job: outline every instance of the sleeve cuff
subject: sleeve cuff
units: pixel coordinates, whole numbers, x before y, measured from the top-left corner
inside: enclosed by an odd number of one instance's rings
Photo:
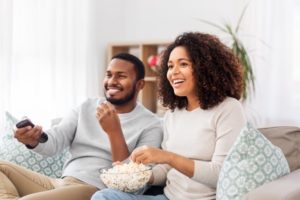
[[[32,145],[25,144],[26,148],[29,149],[33,149],[38,146],[38,145],[34,147],[30,146]]]
[[[198,160],[193,162],[195,162],[194,177],[193,175],[192,179],[198,182],[200,182],[213,188],[216,188],[217,183],[219,175],[219,173],[221,169],[221,165],[214,163],[206,161],[200,161]]]
[[[166,180],[167,174],[170,168],[169,166],[160,164],[161,165],[156,165],[153,169],[152,171],[153,175],[153,181],[152,185],[164,185],[166,184]]]

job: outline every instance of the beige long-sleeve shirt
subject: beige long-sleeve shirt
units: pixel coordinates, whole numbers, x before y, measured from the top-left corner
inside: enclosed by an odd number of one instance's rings
[[[233,98],[226,98],[223,102],[211,109],[205,110],[199,108],[189,112],[185,109],[177,109],[173,112],[167,112],[164,121],[164,134],[163,149],[170,151],[194,160],[195,166],[194,176],[190,178],[173,168],[167,165],[158,165],[153,168],[154,181],[154,185],[160,185],[166,183],[164,191],[166,196],[172,200],[215,199],[216,187],[219,174],[222,164],[228,152],[241,130],[246,124],[246,118],[240,102]]]

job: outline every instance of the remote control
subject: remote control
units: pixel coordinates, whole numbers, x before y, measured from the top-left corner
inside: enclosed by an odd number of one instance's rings
[[[18,128],[22,128],[27,126],[31,126],[33,129],[34,125],[29,119],[25,119],[21,121],[16,124],[17,129]],[[46,133],[42,132],[40,139],[39,137],[39,142],[41,143],[45,143],[48,139],[48,135]]]

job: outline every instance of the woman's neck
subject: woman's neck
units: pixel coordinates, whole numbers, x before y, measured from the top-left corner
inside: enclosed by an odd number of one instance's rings
[[[187,97],[188,102],[187,104],[187,108],[185,108],[189,111],[191,111],[197,108],[199,108],[200,104],[199,105],[199,100],[197,96],[192,96],[194,97]]]

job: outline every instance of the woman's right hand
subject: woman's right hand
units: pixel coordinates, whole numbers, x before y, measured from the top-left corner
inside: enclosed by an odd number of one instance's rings
[[[135,163],[152,164],[160,164],[169,163],[169,161],[171,157],[172,154],[170,152],[157,148],[145,146],[141,146],[141,147],[136,148],[132,153],[130,157],[132,161],[137,162]]]

